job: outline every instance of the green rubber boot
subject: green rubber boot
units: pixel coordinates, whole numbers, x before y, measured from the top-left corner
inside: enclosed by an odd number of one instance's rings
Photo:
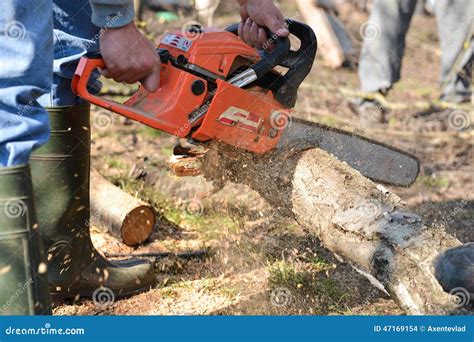
[[[95,300],[97,295],[104,291],[109,292],[108,296],[114,298],[125,297],[149,290],[153,285],[155,280],[153,267],[149,262],[138,260],[125,260],[114,263],[110,262],[98,253],[91,242],[89,229],[90,213],[89,190],[90,160],[90,105],[49,108],[51,127],[51,137],[49,142],[35,152],[30,158],[40,228],[48,258],[48,275],[52,299],[78,299],[82,297],[91,297]]]
[[[41,241],[38,235],[38,224],[36,219],[29,166],[25,165],[0,169],[0,315],[51,315],[51,303],[48,288],[46,259],[42,249]]]

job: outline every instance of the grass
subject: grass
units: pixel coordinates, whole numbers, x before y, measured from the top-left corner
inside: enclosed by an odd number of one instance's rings
[[[114,169],[126,170],[127,168],[127,164],[121,160],[117,158],[111,157],[105,157],[105,162],[108,166],[109,168]]]
[[[270,290],[281,288],[289,289],[293,298],[292,303],[295,309],[300,309],[303,307],[309,307],[312,312],[323,315],[336,312],[341,312],[345,309],[344,304],[347,300],[351,298],[351,293],[342,287],[337,280],[330,277],[330,271],[334,267],[323,259],[317,259],[304,263],[296,263],[285,261],[278,261],[269,266],[269,286]]]
[[[143,136],[147,138],[156,138],[161,137],[165,134],[159,130],[147,126],[143,126],[140,130],[139,135]]]
[[[161,210],[161,215],[168,220],[176,225],[185,227],[190,226],[202,235],[202,238],[208,240],[216,239],[226,231],[233,234],[240,232],[240,218],[231,216],[231,214],[226,212],[215,212],[206,209],[205,203],[198,201],[194,201],[177,203],[168,199],[153,188],[148,188],[144,186],[142,181],[125,179],[120,177],[111,180],[126,192],[132,194],[137,194],[139,198]]]
[[[450,183],[449,179],[445,177],[427,176],[419,176],[417,182],[429,189],[437,189],[449,187]]]

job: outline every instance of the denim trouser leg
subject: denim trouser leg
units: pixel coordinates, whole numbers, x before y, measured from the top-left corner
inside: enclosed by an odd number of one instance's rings
[[[54,28],[54,72],[52,89],[50,93],[44,95],[39,99],[39,103],[46,107],[70,106],[84,102],[74,94],[71,89],[71,81],[80,58],[83,55],[88,51],[98,51],[98,44],[100,28],[92,24],[91,19],[91,8],[88,0],[53,0],[53,6]],[[93,85],[97,89],[99,84]]]
[[[375,0],[368,25],[372,25],[374,35],[367,35],[364,40],[360,57],[359,72],[360,85],[363,92],[374,92],[385,89],[391,88],[400,78],[401,64],[405,46],[405,38],[413,14],[416,6],[416,0]]]
[[[47,141],[49,137],[49,126],[48,113],[36,102],[39,96],[50,91],[52,74],[53,49],[52,32],[52,0],[7,0],[1,2],[0,17],[0,167],[27,164],[31,151]]]

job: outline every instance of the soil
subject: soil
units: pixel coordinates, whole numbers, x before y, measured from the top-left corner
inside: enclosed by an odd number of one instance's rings
[[[154,205],[159,213],[159,221],[155,232],[146,244],[135,249],[129,248],[98,227],[92,229],[94,243],[101,252],[107,254],[152,253],[209,250],[207,256],[184,260],[174,257],[150,260],[155,263],[157,285],[149,291],[127,299],[116,300],[108,305],[98,305],[91,300],[62,304],[55,308],[55,315],[284,315],[292,314],[311,315],[397,315],[403,313],[385,292],[375,287],[353,268],[322,247],[315,237],[302,229],[293,221],[280,215],[254,191],[239,184],[226,184],[223,189],[215,189],[201,177],[179,178],[171,174],[167,163],[177,142],[175,138],[129,121],[98,108],[93,108],[93,166],[104,176],[126,191]],[[353,111],[353,98],[341,89],[358,90],[357,70],[350,68],[331,70],[322,67],[322,61],[318,58],[310,75],[300,89],[298,103],[294,113],[296,117],[359,133],[410,152],[420,159],[422,170],[418,180],[412,187],[391,189],[430,225],[443,227],[464,242],[474,242],[474,200],[472,126],[459,132],[449,122],[449,111],[428,106],[441,94],[438,87],[440,52],[434,17],[414,16],[408,36],[401,80],[387,97],[390,103],[403,106],[389,111],[387,123],[368,123]],[[361,44],[359,28],[367,19],[366,13],[354,7],[351,11],[341,9],[340,14],[358,50]],[[216,26],[223,27],[238,20],[236,9],[230,4],[219,9]],[[149,22],[146,29],[154,39],[168,27],[179,27],[193,18],[187,17],[178,22],[164,25]],[[126,94],[130,91],[122,85],[106,83],[105,93]],[[295,13],[295,7],[288,0],[285,13]],[[424,110],[414,104],[419,102],[427,103]],[[152,13],[146,13],[145,18],[152,19]]]

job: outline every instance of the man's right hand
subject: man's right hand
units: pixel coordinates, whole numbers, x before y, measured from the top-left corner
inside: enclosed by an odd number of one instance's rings
[[[248,44],[260,49],[264,47],[264,43],[268,40],[265,28],[268,28],[272,33],[282,37],[287,37],[289,33],[284,16],[274,3],[273,0],[238,0],[240,7],[240,13],[242,21],[239,27],[239,36]]]
[[[106,66],[102,73],[106,78],[111,78],[117,82],[123,82],[131,84],[141,81],[143,86],[152,93],[158,89],[160,82],[160,66],[161,62],[153,43],[148,40],[138,29],[132,20],[132,22],[122,27],[116,28],[106,28],[100,39],[100,50]]]

